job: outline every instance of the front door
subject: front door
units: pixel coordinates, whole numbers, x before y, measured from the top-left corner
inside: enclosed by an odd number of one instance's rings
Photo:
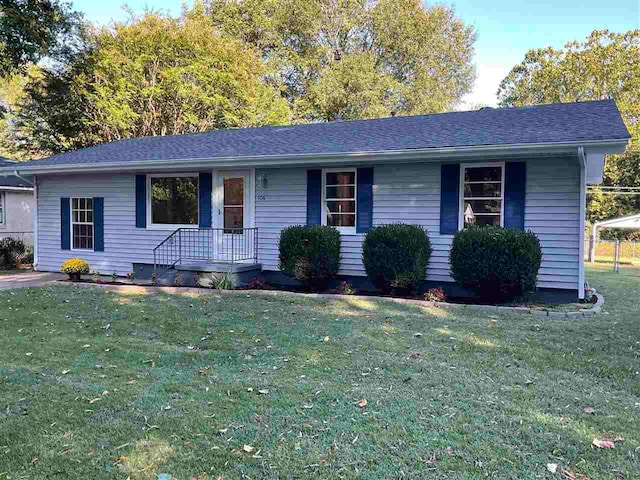
[[[227,171],[219,170],[216,176],[217,184],[214,193],[214,203],[216,207],[217,219],[216,223],[217,231],[216,254],[213,259],[220,261],[249,261],[255,256],[255,235],[253,228],[253,199],[251,195],[253,188],[253,179],[251,170],[241,170]]]

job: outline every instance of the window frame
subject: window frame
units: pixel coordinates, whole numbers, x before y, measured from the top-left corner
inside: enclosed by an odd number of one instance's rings
[[[247,210],[247,180],[246,175],[240,175],[236,176],[232,175],[226,175],[222,174],[221,205],[221,219],[223,234],[228,235],[243,235],[246,228]],[[228,179],[242,179],[242,203],[239,205],[225,205],[225,181]],[[242,208],[242,227],[225,227],[225,208]]]
[[[505,162],[485,162],[481,163],[468,163],[460,164],[459,206],[458,227],[459,231],[464,230],[464,204],[465,200],[497,200],[501,200],[500,213],[500,227],[504,227],[505,200],[504,197],[505,193],[504,189],[505,185]],[[484,167],[501,167],[501,193],[500,197],[487,197],[483,198],[475,197],[470,197],[466,199],[464,195],[465,175],[465,170],[468,168],[481,168]],[[482,216],[488,216],[494,214],[475,214]],[[476,182],[480,184],[485,182]]]
[[[358,202],[357,198],[358,190],[358,175],[357,168],[341,168],[330,168],[322,169],[322,181],[321,210],[322,212],[321,225],[327,226],[327,215],[328,211],[327,207],[326,188],[327,188],[326,179],[327,173],[354,173],[354,217],[355,219],[353,227],[349,227],[339,226],[335,227],[341,234],[348,235],[354,235],[357,233],[358,211]]]
[[[199,228],[200,209],[199,192],[200,186],[199,177],[199,173],[195,172],[187,172],[183,173],[162,173],[146,174],[146,203],[147,229],[156,230],[176,230],[180,228]],[[198,182],[196,196],[197,216],[196,214],[197,223],[193,224],[175,224],[153,223],[152,208],[152,193],[151,182],[152,178],[175,178],[177,177],[188,177],[197,178]]]
[[[7,227],[7,219],[6,196],[4,191],[0,191],[0,229],[3,229]]]
[[[70,227],[70,251],[95,251],[95,234],[94,201],[94,197],[79,196],[75,196],[70,198],[69,206],[70,212],[69,211]],[[74,225],[92,225],[92,248],[83,248],[75,247],[74,236]],[[79,199],[91,200],[92,222],[78,222],[74,221],[73,213],[74,211],[73,205],[75,200],[81,200]]]

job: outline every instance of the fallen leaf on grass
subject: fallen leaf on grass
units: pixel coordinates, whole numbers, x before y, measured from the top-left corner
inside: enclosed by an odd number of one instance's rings
[[[244,446],[243,444],[243,451],[247,453],[251,453],[254,452],[255,448],[250,445],[245,444]]]
[[[609,440],[604,440],[594,439],[592,443],[595,446],[602,449],[613,449],[615,448],[615,444],[613,441]]]
[[[596,411],[595,410],[593,407],[589,406],[585,406],[583,409],[584,413],[591,414],[592,414]]]
[[[325,343],[328,343],[329,341],[329,336],[325,336],[323,339],[324,344]]]
[[[357,403],[358,407],[363,408],[366,406],[367,406],[368,402],[366,399],[362,399]]]
[[[556,473],[557,471],[558,465],[554,463],[548,463],[546,466],[547,470],[552,473]]]

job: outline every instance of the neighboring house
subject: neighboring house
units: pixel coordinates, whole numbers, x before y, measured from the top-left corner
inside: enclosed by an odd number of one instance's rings
[[[415,223],[426,227],[434,249],[427,271],[427,282],[445,284],[452,281],[448,257],[453,234],[469,224],[490,224],[534,231],[542,242],[543,258],[538,284],[541,289],[575,299],[583,294],[584,277],[583,264],[585,205],[585,184],[601,182],[605,155],[623,152],[630,136],[613,101],[597,101],[357,121],[213,131],[199,134],[129,139],[62,154],[20,165],[19,173],[36,175],[37,215],[36,261],[38,270],[57,271],[64,260],[80,256],[101,273],[149,273],[155,263],[190,271],[204,269],[207,264],[222,268],[232,260],[250,268],[261,268],[267,280],[278,281],[278,242],[282,228],[295,224],[335,225],[342,233],[341,276],[365,277],[361,256],[362,237],[373,225],[397,222]]]
[[[35,207],[35,201],[32,184],[27,178],[21,178],[6,172],[4,174],[0,173],[0,238],[10,237],[22,240],[30,246],[33,242],[33,230]],[[0,169],[15,168],[20,164],[0,157]]]

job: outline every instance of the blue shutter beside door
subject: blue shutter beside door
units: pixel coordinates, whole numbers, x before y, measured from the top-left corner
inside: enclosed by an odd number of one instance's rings
[[[61,198],[60,206],[61,206],[60,212],[61,218],[61,250],[70,250],[70,198]]]
[[[366,233],[371,229],[372,225],[373,201],[373,168],[358,168],[357,173],[357,218],[356,233]]]
[[[524,230],[524,219],[526,191],[526,162],[509,162],[505,164],[504,209],[504,227],[515,229]]]
[[[146,228],[146,175],[136,175],[135,184],[136,208],[136,228]]]
[[[101,197],[93,197],[93,211],[94,233],[94,251],[99,252],[104,252],[104,199]]]
[[[458,232],[459,212],[460,164],[446,164],[441,166],[441,188],[440,211],[440,234],[452,234]]]
[[[322,201],[322,170],[307,170],[307,225],[320,225],[322,222],[321,215],[322,217],[322,209],[321,205]]]
[[[200,173],[199,176],[199,226],[202,228],[210,228],[212,225],[212,173]]]

